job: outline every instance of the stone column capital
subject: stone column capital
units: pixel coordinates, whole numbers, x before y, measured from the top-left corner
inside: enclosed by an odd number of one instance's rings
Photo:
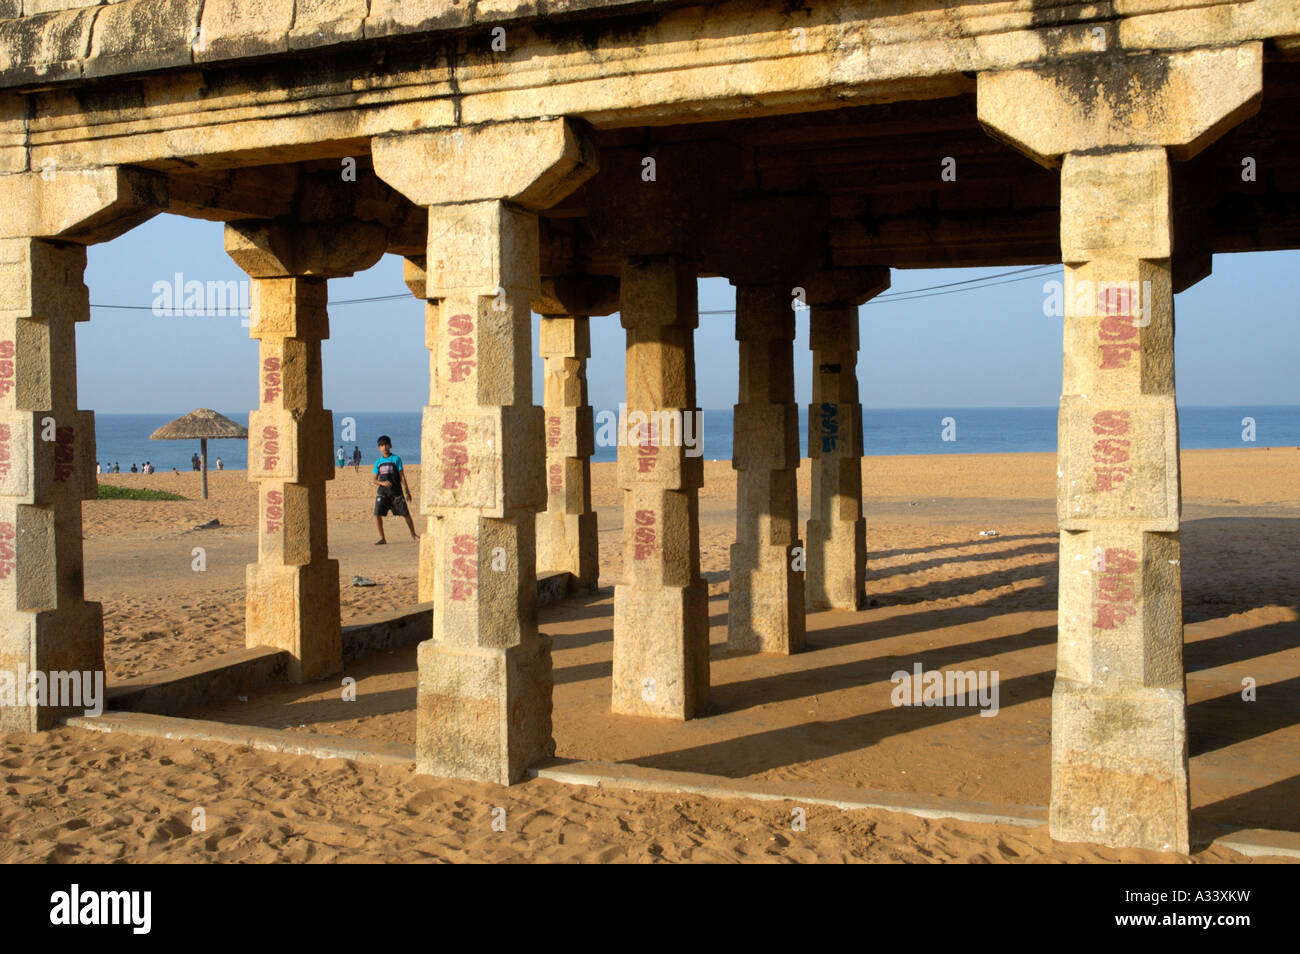
[[[554,205],[596,173],[598,160],[594,133],[584,121],[558,118],[543,120],[427,130],[378,136],[371,142],[374,167],[377,176],[418,205],[429,206],[501,200],[535,211]]]
[[[156,174],[126,167],[109,167],[89,169],[63,169],[53,165],[40,171],[0,175],[0,238],[27,237],[56,239],[86,245],[108,241],[121,235],[165,209],[167,205],[165,181]]]
[[[723,139],[682,143],[659,143],[604,149],[601,153],[601,170],[588,187],[588,224],[598,244],[610,254],[622,258],[667,256],[699,257],[709,232],[728,215],[733,182],[739,178],[740,154],[736,145]]]
[[[591,317],[611,314],[619,308],[619,279],[613,276],[597,275],[568,274],[541,277],[540,292],[532,301],[533,310],[543,316],[574,316]]]
[[[377,263],[386,250],[388,242],[387,230],[377,223],[351,220],[307,223],[287,220],[269,220],[257,219],[227,223],[225,231],[225,249],[238,266],[251,277],[260,279],[305,276],[328,278],[345,277],[366,269]]]
[[[860,268],[820,268],[810,273],[802,284],[805,302],[811,306],[859,306],[890,288],[890,270],[884,267],[864,267]]]
[[[1168,148],[1173,158],[1185,161],[1259,108],[1262,86],[1262,43],[1255,42],[1233,47],[1176,52],[1131,52],[1118,47],[1096,54],[1079,55],[1034,67],[978,74],[978,118],[987,131],[1049,168],[1055,168],[1064,153],[1159,146]]]
[[[733,198],[709,226],[701,244],[701,257],[706,270],[727,277],[734,285],[783,284],[788,288],[802,284],[806,275],[825,259],[828,253],[826,229],[830,217],[825,195],[804,195],[776,195]]]

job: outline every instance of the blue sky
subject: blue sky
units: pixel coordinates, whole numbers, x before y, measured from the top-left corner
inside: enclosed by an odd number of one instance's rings
[[[869,304],[861,310],[860,376],[862,403],[870,407],[930,407],[1055,406],[1061,388],[1062,320],[1043,315],[1044,279],[1059,278],[1059,270],[1049,275],[956,294]],[[1215,256],[1213,275],[1177,297],[1177,396],[1186,405],[1300,404],[1300,251]],[[230,412],[256,407],[256,347],[238,318],[155,317],[151,312],[93,308],[91,321],[78,326],[79,406],[102,413],[183,412],[203,405]],[[411,299],[331,307],[331,338],[324,344],[325,404],[336,412],[419,410],[428,400],[428,358],[424,347],[422,303]],[[156,281],[172,281],[175,272],[202,283],[245,278],[224,252],[221,224],[163,215],[112,242],[90,248],[86,279],[92,304],[152,305]],[[697,333],[698,404],[709,409],[734,405],[738,360],[730,315],[702,315]],[[623,332],[616,316],[592,319],[593,360],[587,373],[594,406],[615,407],[623,395]],[[391,255],[363,274],[330,282],[331,301],[405,293],[400,259]],[[1010,271],[1005,269],[894,271],[892,293]],[[796,399],[808,402],[810,369],[806,311],[797,315]],[[700,311],[733,308],[735,292],[725,280],[712,279],[700,282]],[[540,358],[534,374],[535,400],[540,403]]]

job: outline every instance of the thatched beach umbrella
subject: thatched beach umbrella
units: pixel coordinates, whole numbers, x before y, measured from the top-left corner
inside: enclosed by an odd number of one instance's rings
[[[207,500],[207,439],[248,439],[248,430],[226,417],[210,409],[200,408],[157,429],[150,437],[155,440],[182,440],[199,439],[201,443],[201,477],[202,498]]]

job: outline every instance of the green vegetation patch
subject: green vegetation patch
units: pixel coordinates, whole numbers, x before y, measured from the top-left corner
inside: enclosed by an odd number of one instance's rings
[[[98,487],[98,499],[119,499],[161,501],[179,501],[186,500],[189,498],[170,492],[141,488],[133,488],[110,484],[100,483]]]

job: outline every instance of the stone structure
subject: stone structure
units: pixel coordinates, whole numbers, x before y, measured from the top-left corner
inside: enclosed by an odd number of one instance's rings
[[[542,412],[531,405],[531,301],[540,292],[537,208],[551,206],[595,172],[595,143],[586,127],[560,119],[456,131],[398,133],[374,141],[375,173],[428,213],[428,244],[425,262],[426,340],[431,355],[430,402],[424,412],[422,506],[432,516],[421,552],[421,600],[434,603],[433,639],[419,646],[417,766],[425,772],[509,783],[520,779],[529,764],[552,753],[550,649],[536,626],[535,514],[545,502]]]
[[[855,306],[884,287],[887,268],[1063,263],[1081,295],[1069,295],[1060,432],[1061,622],[1053,716],[1052,831],[1056,837],[1159,848],[1188,845],[1188,785],[1181,639],[1172,293],[1207,274],[1212,252],[1300,247],[1300,8],[1291,0],[1121,0],[1103,5],[948,3],[941,19],[920,7],[740,0],[565,0],[536,4],[198,0],[0,2],[0,595],[0,667],[102,669],[102,616],[81,591],[79,501],[93,492],[93,421],[76,406],[72,323],[87,316],[83,246],[110,239],[162,210],[228,223],[228,246],[256,283],[262,385],[253,458],[262,462],[260,562],[249,570],[249,639],[287,650],[304,680],[338,667],[337,569],[328,556],[323,501],[331,420],[320,399],[325,282],[390,252],[407,258],[407,282],[426,305],[432,387],[424,418],[420,596],[434,605],[434,636],[420,648],[419,770],[509,783],[550,749],[550,656],[534,620],[537,554],[589,583],[596,575],[584,456],[591,449],[582,371],[585,320],[618,304],[627,334],[627,405],[636,440],[620,448],[626,573],[615,594],[614,711],[678,719],[702,715],[708,699],[708,615],[698,553],[699,462],[670,433],[695,411],[695,278],[723,274],[737,284],[742,377],[737,416],[740,495],[729,640],[735,648],[794,652],[803,628],[792,499],[790,289],[806,289],[815,366],[811,419],[814,511],[806,533],[808,605],[857,607],[864,596]],[[546,460],[546,414],[531,405],[531,303],[547,315],[542,345],[562,456]],[[61,712],[40,705],[0,711],[3,728],[49,727]],[[777,221],[737,226],[753,202],[787,203]],[[548,508],[549,466],[563,475]]]
[[[1262,55],[1258,46],[1131,58],[1130,71],[1147,89],[1142,95],[1116,96],[1114,89],[1086,104],[1070,93],[1071,73],[1047,80],[1031,72],[1007,72],[982,79],[979,92],[980,118],[993,130],[1042,160],[1061,162],[1061,247],[1067,282],[1064,375],[1059,424],[1058,517],[1061,531],[1057,678],[1053,694],[1052,835],[1069,840],[1132,844],[1160,850],[1188,851],[1189,804],[1179,535],[1180,499],[1177,417],[1174,392],[1173,235],[1170,158],[1189,158],[1242,116],[1257,109],[1262,85]]]
[[[865,606],[866,544],[862,478],[863,424],[857,374],[859,339],[858,306],[890,286],[887,269],[823,270],[815,275],[805,293],[810,312],[809,347],[813,353],[812,401],[808,409],[808,455],[811,465],[812,500],[807,532],[807,595],[811,609],[859,609]]]
[[[544,405],[546,444],[547,507],[537,518],[537,568],[569,572],[583,589],[596,586],[599,575],[598,518],[591,505],[590,459],[594,451],[594,419],[587,392],[586,362],[590,355],[590,316],[608,314],[617,308],[617,282],[603,277],[560,276],[546,279],[542,295],[532,306],[542,315],[540,327],[540,353],[545,362]]]

